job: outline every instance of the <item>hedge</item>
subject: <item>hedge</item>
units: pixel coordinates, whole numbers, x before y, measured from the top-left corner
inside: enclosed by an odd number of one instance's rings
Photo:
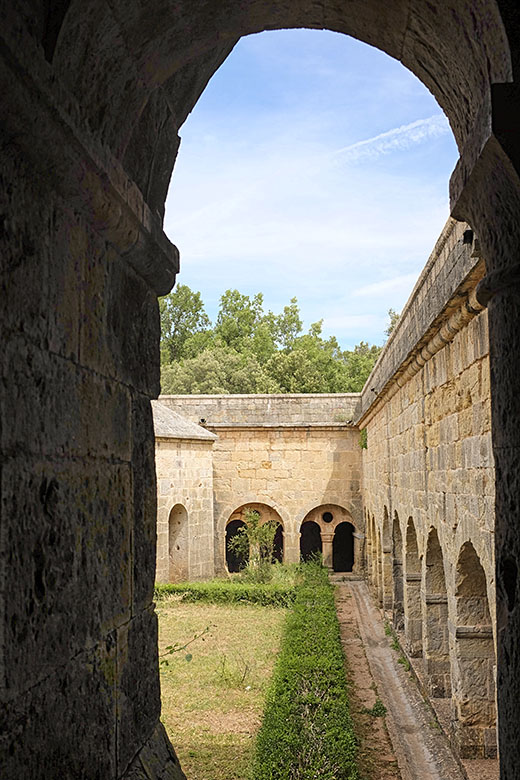
[[[208,603],[225,604],[258,604],[264,606],[288,607],[294,603],[296,595],[296,587],[272,583],[262,584],[237,582],[230,580],[208,582],[171,584],[155,584],[155,598],[159,600],[170,594],[178,594],[182,596],[182,601],[189,602],[195,602],[200,601]]]
[[[345,664],[332,589],[325,571],[316,565],[306,565],[303,584],[298,589],[295,604],[287,619],[281,648],[268,694],[262,725],[257,737],[251,777],[255,780],[355,780],[359,777],[356,762],[357,745],[349,712],[348,687],[345,672]]]

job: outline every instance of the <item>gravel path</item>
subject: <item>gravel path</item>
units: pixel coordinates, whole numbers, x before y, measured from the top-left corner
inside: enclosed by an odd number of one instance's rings
[[[379,696],[387,708],[386,723],[401,775],[402,780],[465,780],[465,776],[451,751],[446,739],[440,730],[431,711],[424,701],[410,675],[397,661],[398,654],[391,649],[383,627],[380,613],[373,604],[366,584],[361,581],[351,581],[338,584],[338,604],[343,599],[352,598],[353,611],[357,621],[371,673],[377,686]],[[338,612],[341,621],[341,608]]]

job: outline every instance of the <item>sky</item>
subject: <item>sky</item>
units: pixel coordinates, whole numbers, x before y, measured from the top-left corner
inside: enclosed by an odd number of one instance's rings
[[[222,292],[233,287],[249,296],[262,291],[266,308],[279,313],[292,297],[297,297],[305,327],[323,318],[323,335],[335,335],[345,350],[362,341],[381,345],[388,322],[388,308],[401,311],[448,217],[448,181],[457,159],[457,149],[448,122],[432,95],[411,72],[382,52],[341,34],[314,30],[284,30],[243,37],[214,76],[180,131],[182,141],[166,204],[165,231],[181,252],[181,271],[176,281],[201,292],[209,317],[214,320]]]

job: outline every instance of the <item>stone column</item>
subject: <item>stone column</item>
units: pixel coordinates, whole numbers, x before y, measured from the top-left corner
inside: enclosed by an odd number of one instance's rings
[[[393,611],[393,622],[394,628],[398,631],[402,631],[404,627],[404,611],[403,564],[401,559],[394,557],[393,560],[393,603],[392,607]]]
[[[451,696],[451,677],[448,630],[448,611],[447,596],[443,594],[425,593],[423,607],[424,666],[430,695],[435,698],[444,698]]]
[[[453,697],[455,717],[452,724],[454,740],[458,748],[459,755],[463,759],[497,758],[496,713],[494,683],[494,653],[492,628],[489,624],[477,626],[458,626],[456,632],[457,674],[459,678],[454,686]]]
[[[321,534],[322,544],[323,564],[331,573],[333,570],[333,544],[334,532],[324,531],[322,529]]]
[[[405,608],[404,619],[406,649],[411,657],[418,657],[422,655],[422,624],[421,601],[421,573],[410,573],[406,575],[404,587]]]
[[[362,574],[365,569],[365,563],[363,557],[363,549],[365,541],[365,534],[353,532],[353,553],[354,559],[352,573],[358,574]]]
[[[300,559],[300,540],[301,534],[300,532],[292,533],[286,532],[288,533],[284,533],[284,563],[298,563]]]
[[[393,552],[392,547],[383,547],[382,554],[382,574],[383,596],[383,609],[386,611],[391,611],[393,603],[392,563],[393,564],[392,558]]]

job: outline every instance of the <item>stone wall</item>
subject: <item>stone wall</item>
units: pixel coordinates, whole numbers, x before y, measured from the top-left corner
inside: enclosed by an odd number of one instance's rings
[[[216,570],[221,573],[225,570],[225,545],[226,525],[240,508],[258,503],[275,510],[281,519],[284,532],[284,560],[298,562],[300,555],[300,532],[302,523],[311,517],[321,525],[325,557],[332,566],[332,540],[336,526],[342,521],[351,522],[355,530],[354,566],[356,571],[362,570],[364,526],[361,504],[361,453],[358,429],[349,422],[336,420],[354,415],[360,401],[359,394],[323,395],[162,396],[159,401],[167,408],[197,421],[204,417],[206,428],[218,435],[213,448],[213,474]],[[321,514],[330,510],[334,518],[329,525],[322,521]]]
[[[213,429],[218,425],[285,425],[289,426],[302,424],[344,422],[355,419],[358,414],[360,406],[360,397],[358,393],[336,394],[285,394],[231,395],[161,395],[161,403],[177,411],[182,410],[183,416],[196,423],[203,419],[209,428]]]
[[[213,441],[202,441],[166,439],[158,438],[156,442],[156,460],[158,504],[157,509],[157,563],[156,578],[158,582],[207,579],[214,575],[213,467],[212,453]]]
[[[462,757],[492,757],[496,754],[495,663],[496,649],[494,532],[495,522],[495,475],[491,441],[491,405],[488,324],[487,312],[474,303],[474,289],[485,269],[477,262],[439,314],[434,315],[435,329],[420,338],[397,371],[391,370],[385,382],[382,368],[394,361],[393,348],[403,338],[398,329],[370,382],[384,388],[360,420],[367,430],[367,448],[363,454],[363,492],[368,534],[368,575],[379,603],[393,618],[396,629],[404,629],[404,641],[412,657],[422,656],[422,669],[431,697],[451,700],[452,737]],[[407,332],[423,302],[412,299],[400,326]]]
[[[331,427],[313,428],[298,427],[273,430],[260,428],[252,429],[219,428],[214,450],[214,482],[217,567],[222,570],[225,553],[225,527],[235,510],[246,504],[259,502],[275,509],[281,517],[284,531],[284,560],[297,562],[300,556],[299,541],[301,525],[310,513],[318,507],[324,512],[330,508],[335,518],[350,519],[359,537],[355,557],[355,568],[362,569],[362,543],[364,528],[361,501],[361,453],[357,428]],[[336,522],[329,527],[332,533]],[[327,533],[327,527],[323,524],[323,532]]]

